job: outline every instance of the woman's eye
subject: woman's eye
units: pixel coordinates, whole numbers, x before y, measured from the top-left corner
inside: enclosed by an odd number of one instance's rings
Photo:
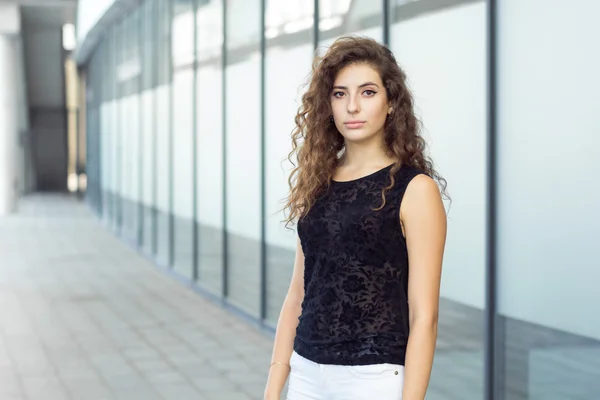
[[[371,96],[375,94],[376,94],[376,92],[372,90],[365,90],[364,92],[367,96]]]
[[[334,92],[333,96],[338,98],[343,96],[344,94],[345,93],[341,92],[337,91],[339,92]]]

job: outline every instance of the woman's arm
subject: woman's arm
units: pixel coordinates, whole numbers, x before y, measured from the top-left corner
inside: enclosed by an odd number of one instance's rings
[[[439,299],[442,262],[446,238],[446,214],[439,190],[434,180],[425,175],[418,175],[409,183],[401,205],[400,216],[405,232],[409,261],[409,275],[408,290],[410,331],[406,356],[403,395],[402,400],[421,400],[425,399],[433,362],[437,334]]]
[[[274,364],[270,367],[267,383],[264,395],[266,400],[279,400],[284,386],[290,372],[289,365],[290,358],[293,350],[293,343],[295,336],[298,323],[298,319],[301,313],[301,306],[304,296],[304,255],[298,238],[296,249],[296,253],[292,277],[288,291],[281,310],[276,330],[272,357],[271,362],[280,362],[288,365],[283,365],[278,363]]]

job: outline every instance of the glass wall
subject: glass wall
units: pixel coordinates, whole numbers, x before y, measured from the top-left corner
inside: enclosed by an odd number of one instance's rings
[[[103,79],[103,70],[99,62],[105,53],[102,47],[96,53],[90,63],[87,74],[82,74],[79,84],[80,88],[85,88],[86,92],[83,96],[82,102],[85,101],[85,110],[80,110],[80,118],[85,118],[85,126],[86,138],[92,139],[86,144],[85,170],[80,172],[85,172],[87,180],[87,186],[86,193],[90,201],[90,206],[100,215],[106,215],[102,205],[105,198],[101,192],[105,175],[103,159],[105,155],[101,148],[105,146],[103,142],[104,136],[100,134],[101,127],[100,114],[100,105],[103,100],[102,86],[100,84]],[[82,137],[80,133],[77,137]],[[91,79],[86,81],[86,78]]]
[[[176,272],[190,280],[194,277],[193,253],[194,249],[194,195],[193,191],[194,183],[194,117],[194,27],[195,20],[192,0],[175,0],[173,6],[173,15],[171,33],[171,57],[173,72],[172,95],[172,136],[173,158],[172,167],[173,211],[173,265]]]
[[[91,63],[90,68],[87,69],[85,78],[87,107],[86,114],[90,112],[90,107],[97,107],[98,115],[98,124],[95,131],[89,116],[86,119],[87,125],[86,129],[87,141],[94,140],[90,137],[97,131],[100,137],[100,145],[99,150],[101,154],[101,167],[100,171],[101,177],[101,193],[103,206],[102,211],[104,222],[108,224],[112,221],[114,213],[113,195],[112,164],[113,157],[110,131],[108,128],[110,122],[109,113],[111,90],[110,82],[112,82],[110,65],[111,55],[110,41],[107,37],[100,45]],[[94,150],[88,149],[88,153]]]
[[[113,62],[114,74],[113,83],[114,97],[112,101],[111,130],[112,130],[114,154],[114,168],[113,172],[114,178],[114,191],[115,213],[114,226],[118,231],[122,231],[123,221],[123,209],[122,184],[123,180],[122,149],[122,131],[121,133],[122,124],[120,116],[122,112],[121,107],[122,88],[119,79],[117,66],[123,62],[123,35],[124,25],[122,21],[115,26],[114,34],[112,38],[113,42]]]
[[[422,122],[422,132],[428,143],[436,168],[448,182],[452,202],[446,204],[448,215],[448,235],[445,254],[441,293],[438,349],[433,367],[430,393],[433,399],[451,391],[456,399],[477,399],[483,396],[485,277],[486,195],[486,10],[484,1],[477,2],[456,0],[443,2],[436,7],[426,2],[406,2],[395,5],[391,13],[390,46],[408,77],[408,84],[414,95],[416,113]],[[456,153],[457,148],[463,154],[469,154],[468,160]]]
[[[498,332],[502,355],[499,361],[501,399],[519,400],[566,399],[580,400],[600,398],[600,320],[595,317],[598,309],[600,214],[598,199],[600,192],[595,182],[600,166],[600,122],[597,118],[600,60],[597,48],[599,3],[581,0],[571,1],[567,7],[548,7],[547,1],[534,0],[526,2],[499,2],[498,13],[498,212]]]
[[[158,15],[156,27],[158,34],[158,41],[156,45],[157,57],[157,85],[155,90],[156,102],[156,169],[156,206],[157,222],[156,255],[159,265],[170,266],[172,258],[171,240],[172,236],[171,212],[172,188],[172,144],[171,137],[172,133],[171,124],[171,62],[170,58],[171,52],[171,16],[172,6],[170,0],[156,0]]]
[[[491,399],[600,399],[600,326],[594,320],[597,268],[600,215],[594,201],[600,194],[592,183],[599,169],[597,106],[599,58],[593,50],[600,29],[592,17],[600,12],[599,5],[580,0],[559,7],[540,0],[499,2],[496,14],[484,0],[447,0],[415,1],[319,0],[315,14],[315,0],[146,0],[107,29],[85,69],[89,203],[116,233],[193,286],[273,332],[291,279],[297,235],[284,227],[282,208],[289,189],[287,179],[293,166],[287,161],[296,112],[310,76],[312,57],[343,35],[358,35],[386,41],[406,73],[435,167],[449,183],[448,234],[442,281],[438,341],[428,400]],[[497,19],[497,49],[489,47],[489,17]],[[494,59],[497,75],[486,72]],[[492,332],[485,329],[487,320],[494,323]],[[498,93],[486,89],[494,82]],[[497,345],[495,354],[483,351]],[[483,379],[490,370],[494,380]],[[496,289],[497,299],[487,298]]]
[[[370,37],[381,42],[383,39],[383,1],[375,2],[371,0],[319,0],[319,44],[321,52],[325,51],[338,37],[349,34]]]
[[[267,1],[265,29],[266,42],[264,95],[265,99],[265,132],[266,238],[267,249],[266,258],[266,319],[271,326],[276,326],[280,310],[289,285],[293,268],[296,243],[296,232],[284,228],[282,221],[285,215],[280,211],[284,205],[283,201],[289,190],[287,178],[293,166],[286,160],[290,150],[291,134],[295,127],[294,120],[310,74],[314,49],[313,25],[314,21],[314,1],[281,2],[276,0]]]
[[[141,181],[142,190],[141,205],[142,231],[140,245],[147,255],[155,255],[155,236],[157,227],[156,190],[156,177],[157,173],[156,162],[156,133],[157,111],[155,90],[156,86],[157,60],[155,46],[157,32],[156,28],[157,14],[156,1],[145,1],[141,7],[141,39],[140,43],[142,47],[141,54],[141,80],[140,95],[141,119],[140,124],[141,128],[140,145],[142,151],[141,172],[142,176]]]
[[[125,197],[127,201],[128,225],[126,233],[132,242],[138,243],[141,235],[142,222],[140,216],[140,202],[142,185],[141,162],[143,154],[140,147],[141,139],[141,115],[140,100],[141,68],[140,45],[140,11],[138,7],[127,20],[125,55],[125,62],[118,70],[124,86],[124,108],[122,118],[127,120],[124,124],[125,131],[123,134],[126,139],[127,146],[124,150],[123,161],[127,168],[122,172],[126,175],[127,183],[124,187]]]
[[[104,83],[108,93],[107,100],[103,107],[105,111],[104,116],[104,123],[101,127],[108,140],[107,156],[109,159],[108,165],[110,165],[109,172],[110,178],[109,193],[111,213],[110,220],[113,229],[118,229],[119,225],[120,202],[118,194],[119,168],[119,159],[118,142],[119,134],[118,130],[117,105],[117,89],[116,70],[115,66],[117,61],[117,37],[119,30],[117,26],[116,28],[108,32],[106,42],[107,50],[106,63],[107,72],[110,77],[109,81]]]
[[[261,0],[233,0],[227,2],[226,25],[225,108],[225,176],[226,194],[225,203],[227,238],[226,247],[227,266],[226,296],[229,302],[256,317],[260,317],[261,297],[261,195],[262,191],[261,174],[261,70],[260,42],[261,38]]]
[[[197,189],[196,208],[198,266],[198,284],[210,293],[219,296],[223,293],[224,265],[224,181],[223,88],[223,0],[206,0],[199,2],[196,15],[196,30],[197,34],[196,47],[197,60],[196,81],[196,185]]]

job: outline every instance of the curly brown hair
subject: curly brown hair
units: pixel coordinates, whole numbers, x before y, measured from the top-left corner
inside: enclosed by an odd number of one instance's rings
[[[302,97],[302,103],[295,118],[296,127],[292,133],[292,149],[287,158],[294,166],[288,180],[290,191],[284,210],[289,210],[288,218],[284,219],[286,227],[292,222],[305,216],[320,194],[329,187],[331,179],[340,161],[340,155],[344,147],[344,138],[330,120],[332,114],[330,95],[337,74],[348,65],[360,63],[368,64],[379,73],[386,90],[388,100],[394,111],[386,120],[384,127],[384,139],[389,155],[398,160],[390,170],[391,183],[388,187],[382,188],[382,204],[378,209],[385,205],[385,193],[394,186],[394,175],[402,165],[409,165],[420,169],[438,182],[443,196],[449,198],[446,191],[447,183],[434,169],[432,160],[425,154],[426,142],[420,135],[420,123],[413,111],[413,97],[406,83],[406,76],[390,50],[373,39],[360,37],[341,37],[334,42],[324,55],[315,57],[308,89]],[[298,165],[292,160],[295,153]]]

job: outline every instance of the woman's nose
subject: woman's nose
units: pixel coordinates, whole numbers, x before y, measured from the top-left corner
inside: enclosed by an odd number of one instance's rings
[[[358,99],[354,96],[349,96],[348,106],[347,109],[348,113],[354,114],[355,113],[359,111],[360,111],[360,107]]]

